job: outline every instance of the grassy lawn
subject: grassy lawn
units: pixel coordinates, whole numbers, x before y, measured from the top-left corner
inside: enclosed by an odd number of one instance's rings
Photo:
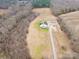
[[[33,12],[40,14],[39,16],[35,18],[33,22],[31,23],[29,28],[29,32],[27,36],[28,47],[29,47],[30,54],[32,58],[33,59],[51,59],[52,53],[51,54],[52,51],[51,46],[49,33],[49,29],[47,28],[42,28],[41,29],[40,24],[42,24],[42,22],[46,21],[44,22],[51,20],[53,19],[51,18],[53,18],[51,14],[50,9],[46,8],[42,9],[43,8],[36,8],[38,9],[34,9]]]
[[[41,59],[47,56],[43,56],[43,51],[46,49],[48,49],[49,45],[40,44],[40,45],[34,47],[35,56],[37,56],[33,59],[37,58],[36,59],[39,57],[39,59]]]
[[[6,59],[6,54],[3,52],[1,52],[0,55],[0,59]]]
[[[30,28],[29,28],[29,36],[28,36],[28,39],[27,39],[30,47],[31,55],[32,56],[32,59],[44,59],[44,58],[49,58],[50,59],[50,56],[51,56],[51,45],[50,45],[50,40],[49,40],[49,32],[48,32],[48,28],[44,29],[40,27],[40,24],[41,22],[44,21],[43,19],[36,19],[35,21],[32,22]],[[29,43],[30,41],[31,43]],[[46,20],[45,21],[46,21]]]
[[[34,25],[34,27],[40,31],[44,32],[48,32],[48,28],[44,29],[40,27],[40,23],[44,20],[40,20],[36,21],[36,23]]]

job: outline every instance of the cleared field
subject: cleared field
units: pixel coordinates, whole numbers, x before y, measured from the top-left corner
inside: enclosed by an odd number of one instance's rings
[[[37,8],[33,9],[34,14],[35,13],[47,15],[52,15],[52,14],[49,8]]]
[[[41,21],[45,21],[52,20],[50,21],[56,20],[55,16],[52,15],[50,9],[48,8],[39,8],[37,9],[33,9],[33,12],[39,14],[39,17],[38,15],[30,25],[29,30],[29,32],[27,36],[28,48],[29,46],[30,53],[32,57],[32,59],[52,59],[52,49],[51,45],[50,38],[49,30],[43,29],[40,28],[39,23]],[[70,43],[67,37],[64,33],[63,31],[59,31],[61,32],[56,32],[55,35],[57,40],[59,44],[58,46],[60,45],[59,49],[58,47],[59,50],[59,57],[62,58],[63,56],[63,59],[66,57],[70,58],[69,53],[71,53],[70,44],[69,46]]]
[[[78,53],[79,53],[79,11],[75,11],[77,12],[74,12],[66,14],[59,16],[60,17],[60,21],[59,22],[63,31],[65,31],[65,33],[67,33],[69,38],[70,38],[72,50]]]
[[[30,53],[33,59],[47,59],[45,58],[50,59],[51,59],[51,55],[52,57],[51,53],[51,49],[50,38],[49,33],[47,29],[41,29],[39,25],[39,22],[43,20],[43,17],[39,16],[30,24],[29,33],[27,36],[27,40],[29,49],[30,49]]]

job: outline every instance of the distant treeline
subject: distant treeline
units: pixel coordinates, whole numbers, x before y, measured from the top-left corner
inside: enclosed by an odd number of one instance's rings
[[[17,4],[17,1],[32,1],[30,0],[0,0],[0,8],[4,8],[3,9],[7,8],[13,4]]]
[[[5,9],[9,7],[7,6],[10,6],[12,4],[16,4],[17,1],[32,1],[33,6],[36,7],[49,7],[49,1],[51,0],[0,0],[0,7],[1,9]]]
[[[12,4],[16,4],[14,3],[18,0],[0,0],[0,8],[3,9],[9,8],[7,7],[11,5]]]

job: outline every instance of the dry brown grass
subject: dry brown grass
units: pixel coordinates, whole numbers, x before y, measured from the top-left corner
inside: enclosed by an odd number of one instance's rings
[[[41,22],[44,18],[47,22],[47,20],[53,20],[51,21],[55,20],[55,16],[52,15],[50,9],[48,8],[39,8],[37,9],[33,9],[33,12],[38,13],[39,13],[39,16],[37,17],[36,18],[30,25],[29,30],[29,34],[27,35],[28,37],[27,38],[28,46],[30,50],[30,53],[32,57],[32,59],[44,59],[42,58],[47,59],[45,58],[49,59],[53,59],[50,57],[52,57],[52,53],[50,40],[50,36],[48,31],[42,31],[42,29],[41,29],[37,27],[36,28],[36,23],[41,20]],[[57,40],[60,45],[61,45],[59,49],[60,49],[60,54],[62,54],[62,56],[65,52],[69,52],[70,50],[70,48],[67,36],[61,31],[62,32],[59,32],[55,33],[56,37]],[[61,47],[63,46],[66,48]]]

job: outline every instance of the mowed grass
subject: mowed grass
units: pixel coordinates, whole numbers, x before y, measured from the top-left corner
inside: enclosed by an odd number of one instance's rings
[[[6,59],[6,54],[4,52],[0,52],[0,59]]]
[[[29,44],[30,46],[31,55],[32,59],[39,59],[50,58],[51,52],[51,47],[49,37],[49,33],[47,28],[45,29],[40,28],[40,23],[45,20],[40,19],[42,20],[39,19],[34,20],[31,24],[31,25],[29,29],[30,29],[29,34],[28,38],[29,37],[31,39],[27,39],[32,42]]]
[[[40,44],[39,46],[36,47],[34,47],[35,55],[36,55],[36,57],[34,59],[36,58],[37,59],[38,58],[38,59],[42,59],[44,57],[42,53],[43,53],[44,50],[48,48],[48,45],[47,46],[43,44]],[[37,57],[37,58],[36,57]],[[39,58],[38,57],[39,57]]]

